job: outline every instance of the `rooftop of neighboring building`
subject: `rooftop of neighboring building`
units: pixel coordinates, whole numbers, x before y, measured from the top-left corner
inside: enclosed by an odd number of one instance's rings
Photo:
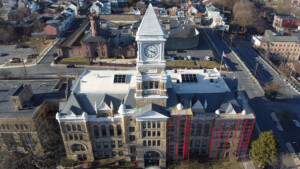
[[[57,99],[61,99],[65,98],[65,91],[67,88],[67,84],[62,84],[58,90],[53,90],[55,86],[60,80],[20,80],[6,81],[1,80],[0,83],[0,118],[31,118],[42,103],[46,100]],[[11,101],[11,96],[17,96],[24,90],[24,85],[30,85],[32,89],[33,93],[29,100],[24,103],[24,107],[21,109],[14,108]],[[72,86],[70,83],[68,85]]]
[[[266,29],[264,36],[257,36],[258,39],[263,42],[295,42],[300,43],[300,40],[298,36],[277,36],[277,34],[272,32],[273,31],[267,30]]]

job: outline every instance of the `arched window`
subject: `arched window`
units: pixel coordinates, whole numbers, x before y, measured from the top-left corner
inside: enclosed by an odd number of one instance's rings
[[[93,126],[95,138],[96,136],[98,139],[99,135],[99,130],[97,125],[95,125]]]
[[[109,128],[110,136],[114,136],[114,129],[113,125],[110,125]]]
[[[107,127],[103,125],[101,126],[102,136],[107,136],[106,128]]]
[[[82,131],[82,127],[79,123],[77,126],[77,130],[80,131]]]
[[[67,129],[67,131],[71,131],[71,126],[70,125],[66,125]]]
[[[202,125],[203,124],[198,124],[197,126],[197,130],[195,131],[197,131],[196,135],[199,136],[201,135]]]
[[[117,125],[117,134],[118,136],[122,135],[122,130],[120,125]]]
[[[74,124],[72,124],[72,130],[75,131],[76,131],[76,125]]]
[[[209,131],[209,124],[205,124],[204,132],[204,136],[207,136]]]
[[[85,147],[83,145],[79,144],[73,144],[71,147],[72,152],[81,151],[85,151]]]

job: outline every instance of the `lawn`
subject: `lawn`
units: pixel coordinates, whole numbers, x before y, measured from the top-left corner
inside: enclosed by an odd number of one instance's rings
[[[202,159],[202,160],[198,162],[196,161],[186,161],[178,165],[173,165],[168,168],[170,169],[243,169],[242,164],[239,162],[234,162],[227,160],[212,160]]]
[[[67,58],[63,58],[59,61],[62,62],[68,62],[81,63],[85,63],[90,61],[90,58],[82,57],[65,57]]]
[[[221,64],[214,62],[216,61],[196,61],[198,62],[187,60],[176,60],[173,62],[167,61],[166,64],[168,67],[178,67],[195,68],[199,68],[200,66],[201,65],[204,69],[204,67],[209,68],[213,68],[217,67],[217,69],[220,65]]]
[[[109,158],[105,159],[95,160],[92,167],[90,168],[95,169],[125,169],[134,168],[135,164],[133,163],[127,163],[126,164],[125,159],[119,158]],[[116,164],[117,163],[119,164]]]

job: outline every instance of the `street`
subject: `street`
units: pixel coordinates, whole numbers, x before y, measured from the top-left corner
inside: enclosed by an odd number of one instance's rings
[[[267,100],[265,99],[263,94],[256,83],[253,83],[253,80],[239,61],[236,59],[231,50],[220,37],[216,35],[213,31],[206,29],[202,29],[215,46],[218,53],[222,54],[223,51],[229,55],[229,59],[226,59],[226,63],[230,68],[233,73],[231,74],[225,74],[225,80],[229,85],[231,89],[236,88],[234,84],[237,84],[237,79],[240,87],[245,90],[249,98],[249,104],[253,111],[256,117],[256,123],[258,124],[260,131],[267,131],[272,130],[279,141],[280,145],[280,150],[281,154],[285,154],[289,153],[286,146],[286,142],[294,141],[300,141],[300,138],[296,139],[293,136],[287,137],[285,132],[282,132],[277,129],[276,125],[271,117],[271,113],[266,104]],[[242,60],[243,56],[249,58],[245,64],[249,67],[250,71],[253,71],[253,64],[255,67],[256,63],[259,63],[259,70],[264,73],[259,73],[259,79],[264,79],[263,83],[267,82],[267,81],[272,79],[281,80],[280,82],[283,83],[281,79],[274,74],[267,66],[258,61],[254,61],[258,56],[253,55],[250,50],[246,47],[237,47],[237,50],[233,48]],[[293,93],[292,88],[286,88],[286,86],[282,87],[286,89],[286,99],[291,100],[298,103],[299,99],[296,94],[291,94]],[[284,156],[283,162],[286,166],[290,167],[294,167],[294,163],[289,156]],[[249,59],[250,56],[254,57],[251,59]],[[241,51],[244,49],[245,48],[245,51]],[[289,128],[286,129],[289,130]]]

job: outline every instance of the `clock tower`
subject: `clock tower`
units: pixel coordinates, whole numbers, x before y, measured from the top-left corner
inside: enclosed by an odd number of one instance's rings
[[[136,106],[140,107],[149,103],[154,103],[166,107],[167,99],[168,99],[166,86],[167,82],[167,76],[165,71],[165,67],[166,63],[164,55],[164,47],[166,39],[165,34],[160,24],[153,8],[151,4],[149,4],[148,8],[140,25],[137,32],[136,36],[136,40],[138,49],[137,54],[137,58],[136,91]]]

